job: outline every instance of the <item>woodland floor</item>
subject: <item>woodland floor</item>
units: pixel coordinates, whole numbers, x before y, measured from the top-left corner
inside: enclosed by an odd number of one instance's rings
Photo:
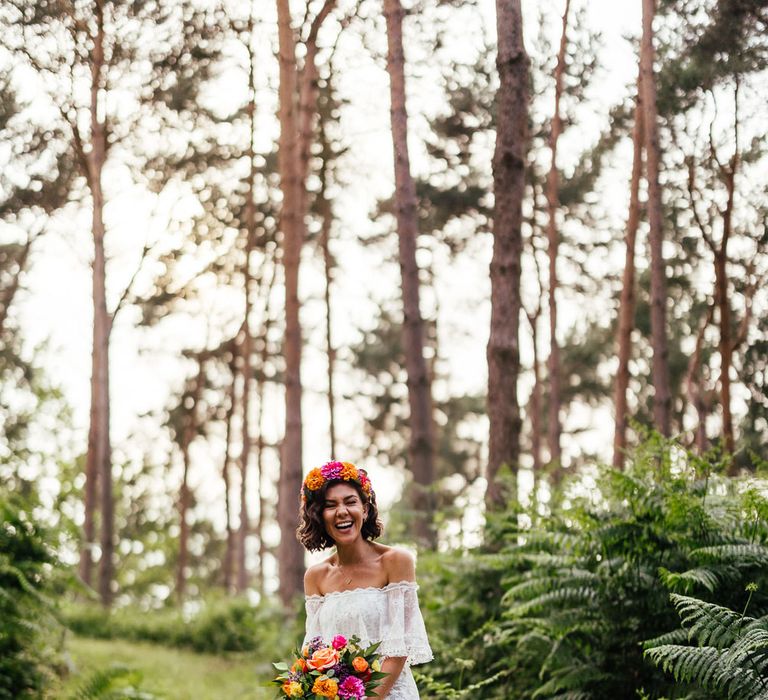
[[[74,672],[47,697],[58,700],[71,697],[79,686],[97,669],[104,669],[116,664],[140,671],[142,675],[141,688],[167,700],[266,700],[275,697],[275,691],[265,686],[263,664],[249,655],[214,656],[142,643],[127,642],[119,640],[99,640],[70,637],[67,649]]]

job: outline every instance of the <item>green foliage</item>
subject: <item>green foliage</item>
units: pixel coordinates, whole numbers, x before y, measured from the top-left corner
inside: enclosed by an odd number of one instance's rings
[[[768,615],[757,619],[696,598],[671,594],[671,599],[678,611],[689,640],[698,645],[663,643],[658,639],[645,643],[645,655],[666,672],[671,673],[678,682],[694,684],[721,697],[749,700],[766,697],[768,690]],[[747,586],[750,596],[757,588],[753,583]]]
[[[79,636],[103,639],[123,639],[131,641],[141,641],[211,653],[248,651],[261,653],[270,656],[300,634],[298,628],[293,635],[286,634],[284,613],[275,605],[266,603],[256,607],[243,598],[233,599],[215,599],[204,602],[195,614],[186,615],[177,609],[145,610],[130,606],[111,611],[92,605],[73,605],[64,609],[63,618],[66,625]]]
[[[48,542],[48,533],[33,521],[29,513],[17,499],[12,499],[0,491],[0,700],[16,700],[39,697],[55,660],[55,644],[58,626],[53,615],[53,605],[46,596],[49,588],[54,561]]]
[[[72,700],[155,700],[156,696],[139,688],[141,674],[121,666],[114,666],[107,669],[97,671],[84,681],[68,699]]]
[[[489,521],[484,549],[476,553],[421,564],[424,606],[438,661],[427,669],[431,698],[475,698],[479,684],[507,668],[515,671],[484,687],[483,698],[631,698],[643,692],[647,698],[679,697],[692,691],[693,674],[679,675],[680,685],[644,658],[642,643],[648,648],[677,648],[687,640],[668,601],[671,590],[687,628],[709,646],[737,645],[747,629],[764,630],[740,625],[740,615],[727,611],[744,608],[744,585],[756,580],[761,588],[751,594],[751,606],[764,616],[768,610],[768,599],[762,592],[768,582],[768,549],[760,484],[720,477],[723,466],[717,453],[701,458],[688,454],[676,444],[651,435],[637,450],[626,472],[606,468],[575,482],[555,497],[550,513],[540,503],[525,514],[514,508]],[[761,645],[764,632],[752,631],[746,645]],[[694,664],[693,655],[685,650],[674,663]],[[718,605],[692,599],[716,597]]]

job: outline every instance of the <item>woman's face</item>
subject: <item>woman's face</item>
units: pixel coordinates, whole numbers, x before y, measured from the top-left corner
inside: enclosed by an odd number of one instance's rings
[[[363,524],[368,512],[368,505],[364,504],[356,488],[347,484],[341,483],[330,486],[326,491],[322,512],[322,518],[327,534],[338,544],[349,544],[355,541],[361,534]]]

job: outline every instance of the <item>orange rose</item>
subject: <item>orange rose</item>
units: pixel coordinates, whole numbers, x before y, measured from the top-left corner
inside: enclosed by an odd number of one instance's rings
[[[291,667],[291,672],[298,672],[296,671],[307,672],[307,662],[303,659],[297,659]]]
[[[331,679],[326,676],[319,676],[315,681],[312,688],[312,692],[318,695],[329,698],[334,698],[337,696],[338,688],[338,683],[333,679]]]
[[[306,658],[307,657],[309,656],[309,646],[306,644],[302,647],[301,652],[302,656]]]
[[[322,486],[324,482],[324,478],[320,469],[321,468],[313,468],[308,474],[305,480],[306,487],[311,491],[318,490]]]
[[[364,672],[368,669],[369,665],[366,659],[362,657],[358,656],[352,660],[352,665],[355,670],[360,673]]]
[[[340,657],[338,651],[332,648],[321,648],[313,653],[313,655],[308,659],[307,664],[310,669],[322,671],[332,667],[338,663]]]

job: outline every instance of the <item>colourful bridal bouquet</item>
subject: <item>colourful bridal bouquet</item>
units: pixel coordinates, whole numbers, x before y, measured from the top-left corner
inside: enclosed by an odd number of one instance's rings
[[[281,673],[271,682],[280,687],[279,698],[299,698],[317,700],[327,698],[331,700],[366,700],[368,692],[376,688],[387,674],[382,672],[380,658],[376,651],[381,643],[376,643],[366,648],[361,647],[357,636],[347,640],[343,635],[336,635],[329,646],[319,637],[315,637],[300,650],[296,648],[294,661],[290,666],[286,663],[273,663],[274,668]]]

